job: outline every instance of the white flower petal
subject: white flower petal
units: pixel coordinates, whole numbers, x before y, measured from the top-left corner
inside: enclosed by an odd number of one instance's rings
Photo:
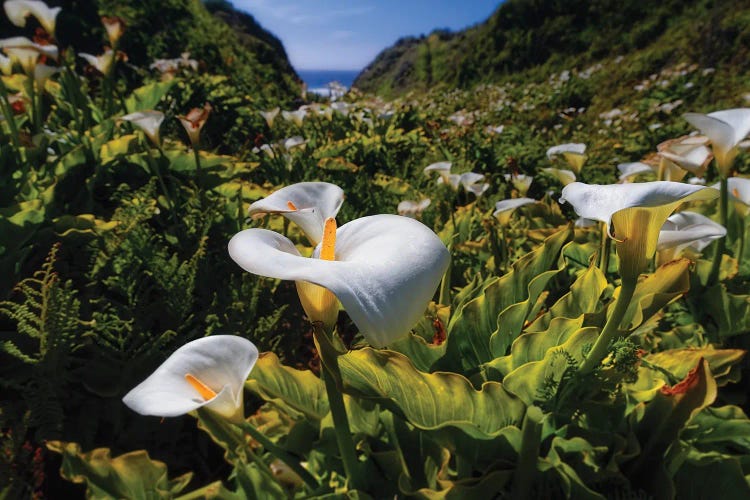
[[[731,199],[742,203],[746,205],[750,206],[750,179],[739,177],[731,177],[727,179],[728,185],[728,193]],[[710,187],[720,190],[720,183],[717,183]]]
[[[556,178],[564,185],[571,183],[576,181],[576,175],[573,171],[566,169],[561,169],[549,167],[550,168],[542,168],[541,170]]]
[[[641,183],[602,185],[590,185],[578,182],[571,183],[563,188],[560,203],[570,202],[579,216],[603,222],[609,225],[612,214],[620,210],[635,207],[657,207],[679,201],[708,187],[691,185],[676,182],[658,181]],[[713,193],[706,193],[705,199],[716,197]]]
[[[495,209],[492,216],[496,216],[500,213],[510,210],[514,210],[519,207],[525,205],[535,203],[538,201],[531,198],[515,198],[513,199],[508,199],[496,202]]]
[[[165,117],[163,112],[152,110],[147,110],[128,114],[119,118],[119,120],[131,122],[145,133],[154,144],[160,144],[159,133],[160,127]]]
[[[549,148],[546,153],[547,157],[551,160],[554,156],[560,155],[564,153],[572,153],[580,155],[584,154],[586,149],[586,145],[582,143],[568,143],[554,146]]]
[[[431,171],[435,171],[441,174],[446,174],[450,173],[452,163],[447,161],[443,161],[441,162],[437,162],[430,165],[424,168],[423,172],[426,174]]]
[[[279,213],[299,226],[313,244],[318,244],[322,238],[324,225],[327,218],[336,216],[344,200],[344,193],[341,188],[333,184],[322,182],[303,182],[287,186],[274,192],[265,198],[257,201],[250,205],[248,212],[250,216],[260,216],[270,213]],[[296,208],[290,207],[289,202]]]
[[[168,417],[181,415],[204,406],[227,418],[233,418],[242,412],[243,392],[244,383],[258,358],[258,350],[252,342],[241,337],[226,335],[219,335],[203,338],[187,343],[177,350],[144,381],[133,389],[122,400],[128,407],[141,414]],[[217,394],[214,398],[206,401],[184,377],[188,374],[194,376]]]
[[[629,182],[631,178],[641,174],[654,173],[654,169],[651,165],[641,162],[632,162],[628,163],[622,163],[617,165],[617,168],[620,172],[619,180],[622,182]]]
[[[449,263],[449,253],[438,237],[428,228],[414,219],[392,215],[377,215],[358,219],[340,227],[336,232],[335,262],[301,257],[288,239],[274,232],[260,229],[249,229],[236,234],[229,243],[229,255],[244,269],[255,274],[287,280],[306,281],[325,287],[334,293],[367,340],[376,347],[381,347],[406,334],[422,315],[428,302],[432,297]],[[320,251],[317,247],[314,256]]]
[[[701,251],[714,240],[725,236],[727,231],[723,226],[700,214],[694,212],[685,211],[670,215],[659,234],[657,245],[658,251],[676,247],[680,250],[688,246],[692,247],[697,251]]]
[[[4,4],[4,9],[9,20],[16,26],[21,27],[25,27],[26,21],[26,17],[33,15],[47,32],[54,37],[56,17],[62,9],[60,7],[50,8],[42,1],[34,0],[6,0]]]

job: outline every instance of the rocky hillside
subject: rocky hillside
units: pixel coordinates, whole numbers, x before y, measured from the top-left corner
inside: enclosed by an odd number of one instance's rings
[[[730,68],[733,75],[747,74],[750,66],[750,6],[744,0],[667,0],[646,6],[637,0],[508,0],[499,6],[493,15],[484,22],[460,32],[439,31],[417,38],[404,38],[380,54],[356,79],[355,86],[362,90],[389,95],[437,87],[467,87],[484,82],[496,82],[520,73],[541,75],[576,67],[583,67],[622,56],[626,58],[620,77],[641,77],[657,71],[663,66],[686,62],[705,66]]]

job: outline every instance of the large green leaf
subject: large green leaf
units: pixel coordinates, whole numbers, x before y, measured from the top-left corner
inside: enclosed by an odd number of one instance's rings
[[[750,487],[744,471],[738,458],[714,452],[702,453],[692,449],[674,477],[676,498],[688,500],[698,500],[710,498],[720,498],[724,500],[745,500],[750,497]]]
[[[551,383],[559,383],[566,371],[572,368],[571,363],[578,364],[584,359],[583,353],[586,347],[592,345],[598,337],[599,329],[595,327],[586,327],[577,330],[571,334],[563,344],[548,348],[542,360],[530,362],[520,365],[506,376],[503,380],[507,389],[516,395],[528,405],[538,402]]]
[[[186,486],[192,477],[192,473],[188,473],[173,479],[168,479],[166,463],[150,459],[147,452],[142,450],[130,452],[111,459],[109,448],[98,448],[82,454],[79,444],[56,441],[51,441],[46,444],[49,449],[62,455],[61,475],[67,480],[77,483],[85,483],[87,487],[87,498],[96,499],[121,498],[150,500],[156,498],[172,498]]]
[[[717,394],[717,385],[711,374],[708,361],[700,359],[695,368],[691,370],[683,380],[671,387],[663,386],[649,404],[641,403],[631,415],[635,425],[635,431],[642,448],[641,454],[633,461],[627,465],[625,470],[628,477],[657,498],[670,498],[674,496],[674,486],[668,474],[664,456],[668,448],[674,444],[690,419],[701,410],[713,403]]]
[[[294,418],[299,418],[303,417],[318,421],[323,419],[329,412],[328,402],[323,382],[314,374],[308,370],[298,370],[282,365],[277,356],[271,352],[266,352],[261,354],[245,386],[247,388],[265,400],[274,404]]]
[[[652,400],[659,390],[666,385],[674,384],[685,378],[701,359],[705,359],[709,364],[712,375],[717,385],[722,386],[730,382],[736,381],[740,375],[740,368],[738,364],[744,357],[746,351],[737,349],[717,349],[709,346],[702,348],[687,348],[673,349],[650,354],[643,357],[644,361],[638,370],[638,378],[634,383],[625,385],[625,389],[633,403],[646,402]]]
[[[713,319],[716,325],[718,337],[729,337],[743,334],[750,331],[750,295],[744,294],[740,295],[729,292],[724,284],[720,283],[709,289],[703,294],[699,305],[705,313]]]
[[[577,318],[584,314],[597,312],[599,305],[599,299],[608,285],[606,278],[599,268],[592,265],[583,271],[572,285],[569,292],[564,295],[551,307],[549,311],[538,318],[524,331],[529,332],[540,332],[548,329],[552,320],[556,318]]]
[[[690,288],[689,269],[691,262],[687,259],[679,259],[668,263],[660,267],[652,274],[642,276],[638,283],[633,297],[620,325],[629,325],[627,329],[633,330],[663,309],[667,305],[687,292]]]
[[[167,82],[154,82],[141,87],[133,91],[125,100],[125,107],[128,113],[133,113],[139,111],[153,110],[161,100],[169,91],[175,82],[175,79]]]
[[[515,369],[529,362],[542,360],[549,349],[562,345],[575,333],[583,327],[583,316],[576,318],[554,318],[551,322],[548,329],[544,331],[524,333],[513,342],[510,354],[496,359],[485,365],[486,369],[498,370],[503,377]]]
[[[489,282],[478,297],[458,306],[449,323],[446,354],[439,367],[470,373],[476,371],[477,367],[492,360],[496,357],[491,348],[490,338],[498,329],[498,318],[505,309],[529,299],[530,285],[537,277],[546,273],[557,263],[563,246],[572,236],[572,231],[568,228],[549,237],[540,248],[524,256],[514,263],[510,272]],[[511,331],[518,333],[518,317],[524,317],[529,307],[526,303],[521,308]],[[537,284],[544,285],[551,275],[546,275]],[[535,286],[534,293],[540,292],[539,287]],[[510,340],[501,344],[510,345]]]
[[[476,390],[466,378],[458,374],[439,372],[430,374],[418,371],[407,357],[393,351],[382,351],[366,348],[350,352],[339,357],[339,363],[346,392],[365,398],[372,399],[401,414],[413,425],[420,429],[433,430],[449,427],[458,428],[470,436],[481,439],[490,439],[500,434],[501,430],[510,425],[519,425],[525,410],[525,405],[497,382],[485,382],[480,390]]]

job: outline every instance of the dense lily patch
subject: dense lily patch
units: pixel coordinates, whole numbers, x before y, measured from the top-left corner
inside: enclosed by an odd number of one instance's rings
[[[33,18],[44,29],[43,43],[19,35],[0,40],[0,371],[5,395],[0,403],[1,493],[23,497],[66,490],[93,498],[705,498],[720,484],[722,499],[750,497],[750,421],[744,360],[750,330],[749,253],[745,245],[750,202],[747,153],[750,110],[744,107],[676,116],[664,129],[676,132],[643,146],[637,120],[612,127],[622,112],[596,118],[596,129],[586,129],[591,143],[609,133],[643,155],[624,160],[583,139],[567,125],[531,133],[510,119],[541,102],[542,84],[553,94],[574,84],[555,78],[522,93],[511,84],[487,86],[480,91],[386,101],[354,92],[335,91],[333,102],[251,104],[239,111],[253,139],[243,144],[211,144],[207,134],[228,111],[221,78],[198,74],[199,64],[187,56],[156,61],[135,87],[136,76],[116,51],[120,38],[129,36],[122,19],[102,18],[109,46],[98,56],[54,45],[58,9],[50,9],[42,1],[8,0],[3,4],[10,23],[21,28]],[[206,100],[187,102],[192,91]]]

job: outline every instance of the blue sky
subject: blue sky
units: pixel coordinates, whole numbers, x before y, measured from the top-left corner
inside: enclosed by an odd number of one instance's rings
[[[259,0],[231,0],[236,7],[252,14],[264,28],[268,29],[282,40],[292,63],[296,69],[361,69],[373,59],[380,51],[404,36],[426,34],[437,28],[446,28],[458,30],[485,20],[495,9],[501,0]]]

